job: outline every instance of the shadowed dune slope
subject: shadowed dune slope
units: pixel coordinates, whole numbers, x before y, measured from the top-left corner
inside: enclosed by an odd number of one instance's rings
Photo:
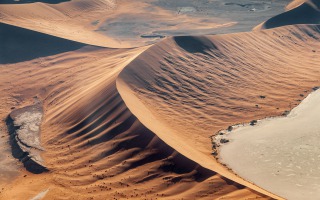
[[[143,124],[159,136],[162,140],[182,154],[192,160],[227,177],[245,184],[227,172],[214,162],[210,154],[210,135],[230,125],[271,116],[281,115],[284,111],[292,108],[315,86],[320,84],[320,70],[319,63],[320,35],[319,26],[302,26],[290,26],[259,32],[245,33],[200,37],[177,37],[171,38],[151,47],[126,67],[121,73],[118,80],[118,89],[126,104],[133,113]]]
[[[0,22],[44,33],[50,35],[66,39],[96,46],[115,48],[128,48],[132,46],[124,41],[119,41],[115,39],[99,33],[95,31],[95,23],[104,18],[109,14],[113,12],[116,6],[115,1],[111,0],[93,0],[89,1],[85,0],[77,0],[75,1],[68,1],[57,4],[40,3],[22,4],[17,5],[15,4],[0,4]]]
[[[0,64],[15,63],[34,59],[36,58],[49,56],[75,50],[85,46],[85,44],[80,43],[71,41],[30,30],[6,24],[0,23],[0,41],[1,45],[0,52]]]
[[[320,0],[309,0],[302,2],[298,1],[288,5],[289,10],[270,19],[266,21],[254,28],[254,30],[267,29],[283,26],[287,25],[300,24],[319,24],[320,22]]]

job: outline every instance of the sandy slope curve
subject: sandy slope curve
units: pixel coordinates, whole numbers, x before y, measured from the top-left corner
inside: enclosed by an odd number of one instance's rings
[[[47,87],[38,97],[45,101],[46,118],[42,129],[44,146],[47,152],[43,155],[51,173],[37,176],[30,174],[23,178],[25,172],[1,192],[0,197],[7,199],[20,199],[27,196],[34,197],[40,192],[50,188],[44,199],[63,199],[67,198],[84,199],[104,199],[108,196],[119,198],[141,199],[143,197],[159,197],[171,199],[187,198],[191,199],[196,198],[209,199],[223,197],[255,198],[263,196],[236,183],[232,182],[209,170],[204,169],[196,163],[186,158],[169,147],[156,136],[142,125],[128,110],[117,92],[114,81],[117,74],[127,62],[131,56],[137,56],[137,50],[130,52],[99,49],[85,50],[81,56],[80,52],[59,54],[42,63],[51,65],[50,69],[35,70],[39,67],[32,65],[32,61],[10,66],[12,73],[17,73],[22,80],[15,84],[25,83],[27,88],[31,81],[40,80],[45,76],[55,71],[55,77],[48,83],[36,84],[40,91]],[[31,74],[21,73],[23,64],[28,64],[31,68],[35,68]],[[30,94],[25,94],[23,98],[28,98],[40,92],[36,89]],[[21,192],[11,192],[17,189]],[[58,63],[53,65],[49,63]]]
[[[308,0],[306,1],[295,1],[288,5],[287,9],[289,9],[289,10],[285,12],[274,17],[273,17],[254,28],[254,30],[268,29],[287,25],[300,24],[319,24],[320,22],[320,0]]]
[[[300,25],[283,27],[260,32],[244,33],[214,36],[188,37],[178,37],[170,38],[151,47],[132,62],[121,72],[118,81],[118,88],[126,104],[144,125],[154,132],[164,141],[183,155],[205,167],[244,184],[248,184],[233,176],[214,163],[210,153],[210,136],[219,130],[233,124],[240,123],[269,116],[279,115],[286,110],[290,109],[313,87],[320,84],[319,79],[320,74],[318,50],[320,46],[319,39],[319,25]]]
[[[297,7],[306,2],[306,0],[294,0],[286,6],[286,10],[288,11],[293,9]]]
[[[42,155],[50,172],[35,175],[19,167],[11,176],[11,181],[0,182],[1,188],[0,199],[19,199],[39,197],[39,193],[45,199],[106,199],[106,197],[139,199],[143,198],[190,199],[199,198],[203,199],[222,198],[256,198],[267,199],[267,197],[201,166],[197,163],[187,158],[165,143],[156,135],[144,126],[140,122],[127,108],[117,90],[115,80],[120,71],[146,48],[129,49],[113,49],[93,47],[86,45],[82,45],[74,49],[67,48],[57,51],[55,45],[48,45],[45,52],[41,52],[41,45],[37,51],[32,52],[34,56],[28,59],[22,60],[19,55],[13,56],[9,63],[0,65],[0,83],[1,97],[0,112],[3,119],[9,114],[10,110],[32,104],[35,98],[44,104],[44,119],[41,129],[41,141],[46,152]],[[28,37],[24,48],[34,45],[33,41],[43,40],[47,44],[46,39],[53,40],[61,47],[67,46],[71,41],[19,28],[13,27],[13,35],[18,38]],[[15,167],[15,163],[6,158],[1,162]],[[13,39],[7,41],[7,45],[18,43]],[[2,121],[0,129],[5,130],[5,125]],[[5,133],[1,138],[5,139]]]
[[[32,30],[11,27],[20,34],[14,36],[21,39],[25,33],[30,37],[24,47],[35,46],[36,51],[27,56],[27,51],[3,61],[0,65],[0,84],[1,94],[0,115],[3,120],[10,110],[32,104],[35,98],[43,102],[45,115],[42,127],[42,143],[47,152],[43,155],[50,172],[38,176],[19,168],[15,171],[11,182],[1,182],[0,199],[18,199],[35,197],[44,190],[49,192],[45,194],[44,199],[105,199],[106,197],[139,199],[145,198],[188,199],[231,199],[266,198],[277,197],[235,176],[216,163],[210,155],[210,135],[219,129],[234,123],[268,115],[278,114],[289,107],[305,91],[319,82],[319,75],[317,49],[319,49],[319,26],[294,26],[258,33],[233,34],[224,36],[178,37],[170,38],[152,47],[145,52],[145,48],[127,49],[113,49],[93,47],[87,44],[106,47],[131,47],[132,44],[122,43],[93,32],[92,24],[99,16],[112,11],[113,1],[98,0],[90,1],[79,0],[53,5],[39,3],[20,6],[14,5],[0,5],[0,21]],[[48,39],[57,41],[45,48],[36,45],[32,41],[47,43]],[[259,101],[259,95],[267,95],[267,99]],[[17,44],[17,41],[11,40],[6,45]],[[1,130],[5,130],[5,124],[1,122]],[[121,70],[120,79],[116,79]],[[17,163],[9,162],[13,167]],[[281,85],[284,89],[276,90]]]
[[[0,22],[36,31],[66,39],[96,46],[115,48],[129,48],[133,46],[125,41],[120,41],[94,31],[95,26],[91,23],[93,23],[106,15],[112,13],[116,6],[115,2],[110,0],[94,0],[90,1],[82,0],[70,1],[57,4],[34,3],[30,4],[0,4]]]

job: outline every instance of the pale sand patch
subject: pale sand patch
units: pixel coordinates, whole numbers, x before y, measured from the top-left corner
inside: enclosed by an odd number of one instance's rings
[[[49,191],[49,189],[48,189],[46,190],[45,190],[41,192],[37,195],[31,199],[29,200],[40,200],[44,198],[45,196]]]
[[[244,178],[273,193],[289,199],[320,199],[320,153],[319,141],[320,135],[320,125],[319,121],[320,113],[320,91],[316,91],[309,95],[300,105],[293,109],[287,117],[273,118],[262,120],[255,126],[246,126],[237,128],[226,136],[231,141],[221,147],[219,156],[222,162],[228,165],[235,173]]]

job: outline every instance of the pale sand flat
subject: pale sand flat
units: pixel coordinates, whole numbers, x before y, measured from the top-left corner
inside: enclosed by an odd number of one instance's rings
[[[226,136],[231,142],[221,146],[220,155],[221,161],[229,166],[235,173],[265,189],[278,195],[288,199],[320,199],[320,172],[319,168],[320,162],[320,149],[319,145],[320,131],[320,125],[319,121],[320,117],[320,91],[316,91],[311,94],[298,106],[292,110],[290,114],[286,117],[261,120],[256,126],[246,126],[237,128]]]

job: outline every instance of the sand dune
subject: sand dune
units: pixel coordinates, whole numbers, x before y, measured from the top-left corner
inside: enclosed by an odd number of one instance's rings
[[[259,32],[244,33],[216,36],[190,37],[177,37],[168,39],[151,47],[126,67],[122,72],[119,79],[143,104],[157,118],[157,122],[161,122],[174,129],[175,133],[182,137],[181,141],[186,142],[202,152],[208,152],[210,144],[208,137],[219,129],[224,128],[231,124],[244,122],[254,118],[263,118],[267,112],[271,115],[278,115],[298,104],[297,100],[302,99],[298,94],[304,94],[319,83],[318,53],[319,45],[319,26],[291,26]],[[129,107],[140,119],[139,113],[134,112],[135,108],[128,102]],[[260,98],[260,94],[268,97],[264,99]],[[228,118],[225,112],[232,113]]]
[[[38,1],[34,3],[23,1],[18,5],[0,4],[0,42],[6,46],[0,50],[0,118],[5,119],[11,111],[40,102],[44,113],[41,128],[41,145],[45,151],[41,154],[48,172],[34,174],[27,171],[16,161],[9,156],[10,148],[3,140],[8,141],[7,128],[4,122],[0,123],[1,138],[0,157],[4,159],[0,164],[0,199],[163,199],[283,199],[237,176],[220,164],[212,154],[212,145],[210,137],[218,131],[232,125],[266,117],[280,115],[299,103],[314,87],[320,85],[319,49],[320,25],[293,25],[253,32],[205,36],[181,36],[169,37],[154,45],[146,46],[151,40],[119,40],[108,33],[108,20],[124,19],[135,16],[146,19],[141,10],[150,10],[152,4],[105,0],[74,0],[48,4]],[[192,6],[180,8],[177,0],[179,16],[170,31],[183,30],[187,33],[195,33],[186,24],[191,22],[203,31],[207,28],[201,17],[184,14],[194,10]],[[318,11],[308,2],[290,10],[296,12],[307,12],[311,15],[305,18],[312,19]],[[168,20],[173,14],[159,1],[154,12]],[[221,4],[243,8],[261,7],[263,11],[269,10],[268,5]],[[218,26],[230,23],[221,19],[212,19],[210,26]],[[286,21],[279,17],[276,23],[286,25]],[[143,9],[130,11],[135,6]],[[132,13],[121,19],[123,13]],[[254,24],[250,21],[245,30]],[[102,27],[107,29],[101,32],[97,31]],[[300,24],[299,20],[290,22]]]
[[[297,7],[306,2],[308,1],[304,0],[293,0],[293,1],[289,3],[286,7],[287,12],[289,10],[291,10]]]
[[[149,45],[161,40],[166,36],[185,35],[198,35],[249,31],[256,26],[258,22],[264,21],[273,16],[283,12],[287,1],[263,2],[257,2],[253,3],[249,0],[244,0],[240,3],[231,3],[225,0],[213,1],[209,3],[207,1],[181,0],[171,1],[161,0],[149,1],[151,0],[136,1],[120,0],[122,1],[108,0],[87,0],[55,1],[59,4],[49,4],[44,1],[40,1],[28,0],[35,3],[26,3],[26,0],[8,4],[10,0],[6,0],[4,5],[0,3],[0,22],[17,26],[59,37],[83,43],[99,46],[117,48],[129,48]]]
[[[0,64],[15,63],[34,59],[36,58],[49,56],[75,50],[87,45],[71,41],[48,35],[41,33],[6,24],[0,23],[0,40],[1,44],[0,53]]]
[[[245,33],[218,36],[196,37],[182,37],[171,38],[151,47],[126,67],[122,72],[118,81],[118,89],[128,107],[144,125],[154,132],[169,145],[190,159],[209,169],[222,173],[229,178],[236,179],[210,160],[210,148],[211,144],[208,138],[219,130],[227,127],[232,124],[240,123],[275,115],[281,115],[285,110],[289,110],[303,98],[299,94],[305,95],[313,87],[319,84],[319,58],[316,51],[319,47],[319,26],[289,26],[261,32]],[[259,96],[267,96],[263,99]]]
[[[255,26],[255,30],[266,29],[278,27],[287,25],[298,24],[319,24],[320,22],[320,1],[318,0],[308,0],[306,1],[295,1],[288,5],[289,10],[272,18],[261,24],[256,27]]]
[[[119,72],[135,57],[145,49],[123,50],[115,50],[85,47],[77,51],[69,52],[21,63],[8,65],[2,69],[7,76],[2,79],[9,81],[10,76],[16,76],[18,81],[14,81],[4,97],[8,98],[12,94],[16,94],[23,99],[24,104],[29,104],[30,99],[35,95],[44,100],[45,119],[42,128],[42,142],[46,151],[43,155],[50,172],[35,176],[25,171],[1,192],[0,197],[6,199],[20,199],[26,197],[35,197],[50,188],[44,199],[86,199],[90,198],[103,199],[107,196],[119,198],[129,197],[134,199],[149,198],[162,198],[173,199],[186,198],[190,199],[197,198],[208,199],[235,196],[243,198],[263,197],[264,196],[237,183],[233,182],[210,170],[205,169],[195,162],[178,153],[175,149],[171,148],[145,127],[131,113],[123,102],[115,87],[115,80]],[[2,110],[11,108],[13,101],[2,99],[9,104],[2,105]],[[46,77],[44,76],[55,73],[49,82],[40,81]],[[15,87],[22,84],[23,88]],[[11,192],[18,189],[19,193]],[[34,89],[25,92],[30,87]],[[27,64],[28,68],[22,67]]]
[[[131,45],[124,41],[118,41],[115,39],[94,31],[95,27],[94,22],[104,17],[108,14],[112,13],[115,7],[115,3],[110,0],[93,0],[91,1],[81,0],[69,1],[56,4],[35,3],[27,4],[0,4],[0,22],[40,32],[70,40],[97,46],[108,47],[119,47],[124,48],[131,47]]]

